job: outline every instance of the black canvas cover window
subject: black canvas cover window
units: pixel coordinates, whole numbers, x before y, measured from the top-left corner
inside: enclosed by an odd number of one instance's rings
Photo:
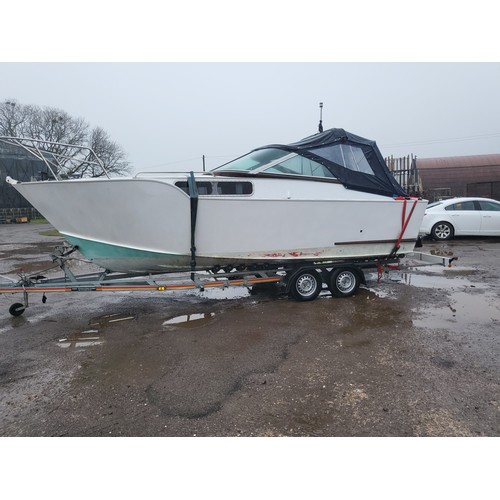
[[[296,153],[324,165],[346,188],[388,196],[407,196],[406,192],[397,182],[389,170],[375,142],[351,133],[339,128],[334,128],[313,135],[295,143],[284,145],[270,145],[256,150],[277,148]]]

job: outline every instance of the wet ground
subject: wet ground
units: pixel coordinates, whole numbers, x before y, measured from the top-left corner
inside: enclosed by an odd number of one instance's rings
[[[500,238],[483,239],[465,238],[446,243],[424,242],[423,252],[459,257],[452,267],[414,267],[386,273],[378,283],[376,274],[367,274],[368,282],[353,298],[335,299],[325,292],[313,302],[296,302],[269,289],[252,294],[246,289],[176,292],[52,293],[44,305],[39,294],[30,295],[30,307],[19,317],[10,316],[8,307],[22,298],[8,293],[0,296],[0,436],[499,436],[500,426]],[[36,274],[53,265],[47,254],[61,240],[47,224],[0,225],[0,275],[14,277],[17,269]],[[73,270],[85,272],[89,265],[75,261]]]

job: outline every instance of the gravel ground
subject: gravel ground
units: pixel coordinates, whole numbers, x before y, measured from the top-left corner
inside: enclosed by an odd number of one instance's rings
[[[386,274],[379,283],[373,274],[353,298],[335,299],[325,293],[313,302],[296,302],[271,290],[253,294],[243,288],[228,295],[225,291],[164,293],[136,292],[49,294],[47,303],[42,305],[39,294],[32,294],[28,310],[20,317],[9,316],[8,307],[14,300],[10,294],[0,296],[0,391],[0,435],[5,436],[499,436],[499,394],[500,312],[499,305],[500,239],[464,239],[446,243],[427,242],[422,251],[459,256],[452,268],[427,267]],[[10,275],[20,266],[33,273],[51,265],[46,256],[48,249],[59,242],[47,226],[27,224],[0,227],[0,273]]]
[[[155,496],[161,490],[195,496],[215,494],[220,498],[319,497],[332,490],[344,498],[365,498],[374,494],[388,498],[494,498],[499,429],[500,275],[500,239],[461,239],[446,243],[425,242],[422,252],[459,257],[451,268],[406,266],[402,271],[389,271],[378,282],[376,274],[367,274],[367,283],[352,298],[334,299],[326,292],[313,302],[294,302],[273,288],[252,293],[244,288],[191,292],[53,293],[44,304],[39,294],[30,294],[30,307],[19,317],[10,316],[8,309],[21,295],[0,294],[0,434],[3,446],[0,461],[7,489],[64,499],[77,483],[79,499],[95,494],[95,487],[119,497]],[[16,278],[16,272],[40,273],[53,265],[47,254],[62,241],[49,225],[0,225],[0,275]],[[125,437],[152,437],[156,440],[55,440],[12,439],[20,436]],[[451,437],[445,440],[371,439],[371,437]],[[92,271],[90,264],[74,261],[71,268],[76,274]],[[205,441],[189,437],[237,438]],[[302,439],[277,439],[286,436]]]

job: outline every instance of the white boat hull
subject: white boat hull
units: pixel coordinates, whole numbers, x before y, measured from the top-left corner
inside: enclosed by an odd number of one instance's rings
[[[196,269],[265,263],[276,264],[310,261],[361,259],[388,256],[400,239],[398,254],[413,251],[427,202],[423,200],[403,200],[346,189],[342,184],[282,179],[254,179],[253,195],[247,196],[199,196],[195,235]],[[126,179],[91,179],[18,183],[10,181],[19,192],[62,233],[71,244],[76,245],[84,256],[108,270],[139,274],[191,270],[191,215],[190,196],[173,184],[180,177],[136,178]],[[414,208],[403,235],[401,229]]]

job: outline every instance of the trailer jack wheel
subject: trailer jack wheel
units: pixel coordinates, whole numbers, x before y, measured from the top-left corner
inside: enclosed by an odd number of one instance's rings
[[[25,305],[21,303],[15,303],[10,306],[9,311],[11,315],[16,317],[22,315],[26,309]]]

